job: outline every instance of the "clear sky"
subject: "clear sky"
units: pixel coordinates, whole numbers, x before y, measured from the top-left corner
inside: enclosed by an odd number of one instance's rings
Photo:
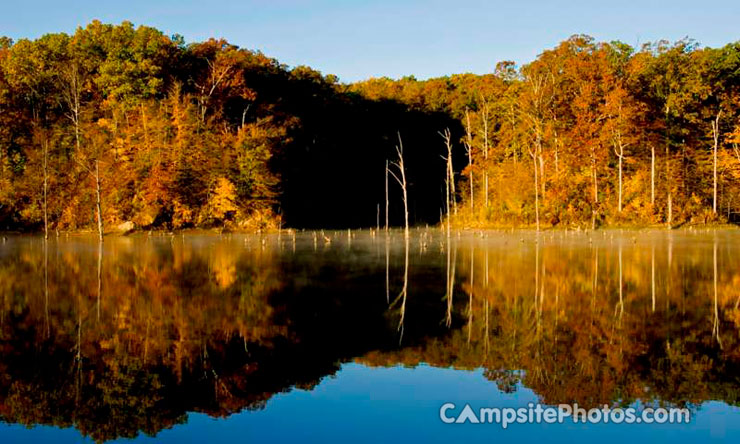
[[[381,76],[398,77],[412,75],[422,78],[465,72],[483,73],[492,71],[497,61],[512,60],[521,64],[533,60],[543,49],[550,48],[573,34],[586,33],[600,40],[621,40],[633,46],[658,39],[676,40],[688,35],[706,46],[720,46],[740,39],[740,0],[619,0],[615,1],[583,0],[560,1],[534,0],[485,1],[481,0],[383,0],[375,1],[343,0],[116,0],[8,0],[0,9],[0,34],[14,38],[37,37],[48,32],[70,32],[94,19],[116,23],[126,20],[156,27],[168,34],[179,33],[189,42],[222,36],[238,46],[259,50],[291,66],[305,64],[321,71],[338,75],[343,82]]]

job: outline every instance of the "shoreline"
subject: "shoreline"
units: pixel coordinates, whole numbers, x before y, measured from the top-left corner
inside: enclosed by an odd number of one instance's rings
[[[160,229],[134,229],[126,232],[116,231],[105,232],[104,237],[124,237],[142,235],[164,236],[169,235],[246,234],[246,235],[312,232],[333,232],[360,231],[379,232],[375,227],[362,227],[360,228],[291,228],[260,230],[246,229],[192,228],[174,230]],[[707,224],[701,223],[691,224],[688,223],[670,227],[663,224],[641,225],[612,225],[604,226],[594,229],[575,226],[557,226],[541,227],[539,232],[585,232],[626,230],[631,231],[687,231],[699,229],[730,230],[736,230],[740,229],[739,225],[727,223],[713,223]],[[498,224],[481,226],[451,226],[450,230],[454,232],[498,232],[502,231],[521,232],[537,232],[535,226]],[[97,230],[70,230],[50,232],[49,238],[97,236]],[[0,236],[43,236],[43,231],[0,230]],[[409,230],[434,230],[447,231],[446,225],[426,225],[412,226]],[[404,227],[391,227],[390,231],[402,231]],[[385,230],[381,227],[380,232]]]

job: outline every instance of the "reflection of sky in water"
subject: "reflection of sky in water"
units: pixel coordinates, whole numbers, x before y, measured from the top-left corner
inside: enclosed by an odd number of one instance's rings
[[[459,407],[467,403],[476,409],[480,407],[521,407],[538,400],[531,390],[521,387],[511,395],[500,392],[493,383],[485,379],[481,371],[462,371],[425,366],[411,367],[371,368],[352,363],[344,365],[336,376],[327,378],[311,391],[297,390],[275,395],[264,410],[242,412],[223,419],[215,419],[203,414],[189,414],[187,423],[161,432],[154,439],[140,435],[137,441],[186,442],[435,442],[620,442],[700,442],[710,440],[736,442],[740,437],[740,408],[713,401],[705,403],[689,424],[638,425],[592,424],[512,424],[505,431],[497,424],[443,424],[439,419],[439,406],[445,402],[454,402]],[[3,443],[54,441],[58,444],[81,441],[80,435],[73,429],[60,430],[52,427],[36,427],[30,430],[18,425],[2,425],[0,429]]]

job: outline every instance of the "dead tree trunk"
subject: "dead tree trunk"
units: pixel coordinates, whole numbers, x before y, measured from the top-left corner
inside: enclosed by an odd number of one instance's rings
[[[81,143],[80,124],[82,83],[81,74],[77,64],[73,62],[69,62],[64,64],[61,68],[59,78],[61,82],[61,88],[63,100],[66,104],[68,113],[65,115],[72,123],[74,127],[75,143],[75,148],[79,151]]]
[[[717,156],[718,152],[719,130],[719,120],[721,116],[721,110],[717,112],[714,122],[712,120],[713,144],[713,212],[716,216],[718,205],[718,163]]]
[[[101,185],[99,169],[99,160],[95,160],[95,172],[96,194],[97,220],[99,239],[100,242],[103,242],[103,224],[102,217],[101,194]]]
[[[447,174],[445,179],[446,199],[445,203],[445,207],[447,222],[447,235],[449,239],[450,233],[450,225],[451,221],[450,206],[450,193],[449,174]],[[442,218],[441,222],[444,224],[444,219]]]
[[[539,231],[540,229],[539,204],[539,181],[538,174],[537,159],[535,151],[529,151],[533,161],[534,184],[535,204],[536,230]]]
[[[597,208],[598,206],[598,184],[597,171],[596,150],[595,145],[592,145],[591,150],[591,163],[593,191],[593,198],[592,221],[592,229],[596,229],[596,220],[598,212]]]
[[[396,151],[398,156],[398,160],[392,164],[399,170],[399,175],[390,170],[390,172],[402,188],[404,209],[405,225],[405,238],[408,239],[409,235],[409,220],[408,203],[407,184],[403,154],[403,147],[400,133],[398,133],[399,143],[396,147]]]
[[[655,202],[655,150],[654,146],[650,145],[651,153],[651,206],[654,206]]]
[[[48,188],[48,140],[44,137],[43,146],[43,207],[44,229],[44,239],[48,241],[48,206],[47,202]]]
[[[625,155],[624,151],[628,144],[623,143],[621,133],[618,129],[614,134],[614,140],[613,138],[614,147],[614,151],[618,158],[618,212],[621,213],[623,208],[623,162]]]
[[[217,63],[217,61],[212,61],[207,59],[208,69],[208,78],[201,84],[196,83],[199,93],[198,100],[200,123],[205,124],[207,112],[212,97],[220,85],[232,72],[232,66]]]
[[[488,165],[489,146],[488,141],[488,105],[484,98],[483,119],[483,125],[484,147],[484,194],[485,192],[484,201],[486,209],[489,207],[489,188]]]
[[[623,203],[623,160],[624,156],[622,147],[620,147],[620,153],[618,156],[618,173],[619,177],[618,180],[619,184],[618,201],[618,212],[622,213]]]
[[[452,214],[457,215],[456,195],[456,191],[454,177],[454,172],[452,156],[452,150],[451,133],[449,129],[445,129],[443,132],[439,133],[443,138],[447,151],[447,156],[442,158],[446,161],[447,173],[446,172],[447,191],[447,203],[448,219],[452,210]]]
[[[670,152],[668,144],[666,144],[666,176],[667,198],[667,224],[670,229],[672,222],[672,197],[671,180],[670,157]]]
[[[389,229],[389,194],[388,179],[389,169],[388,160],[386,160],[385,175],[385,231],[387,232]]]
[[[465,145],[469,163],[469,187],[470,197],[471,217],[474,211],[474,179],[472,145],[472,133],[470,123],[469,114],[466,108],[465,114],[466,118],[466,141]]]

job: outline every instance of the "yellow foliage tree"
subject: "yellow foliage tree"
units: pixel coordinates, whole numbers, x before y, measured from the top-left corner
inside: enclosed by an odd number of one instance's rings
[[[237,198],[236,188],[231,181],[223,177],[219,177],[215,182],[215,186],[209,198],[209,216],[213,219],[219,221],[225,221],[235,216],[238,211],[236,202]]]

